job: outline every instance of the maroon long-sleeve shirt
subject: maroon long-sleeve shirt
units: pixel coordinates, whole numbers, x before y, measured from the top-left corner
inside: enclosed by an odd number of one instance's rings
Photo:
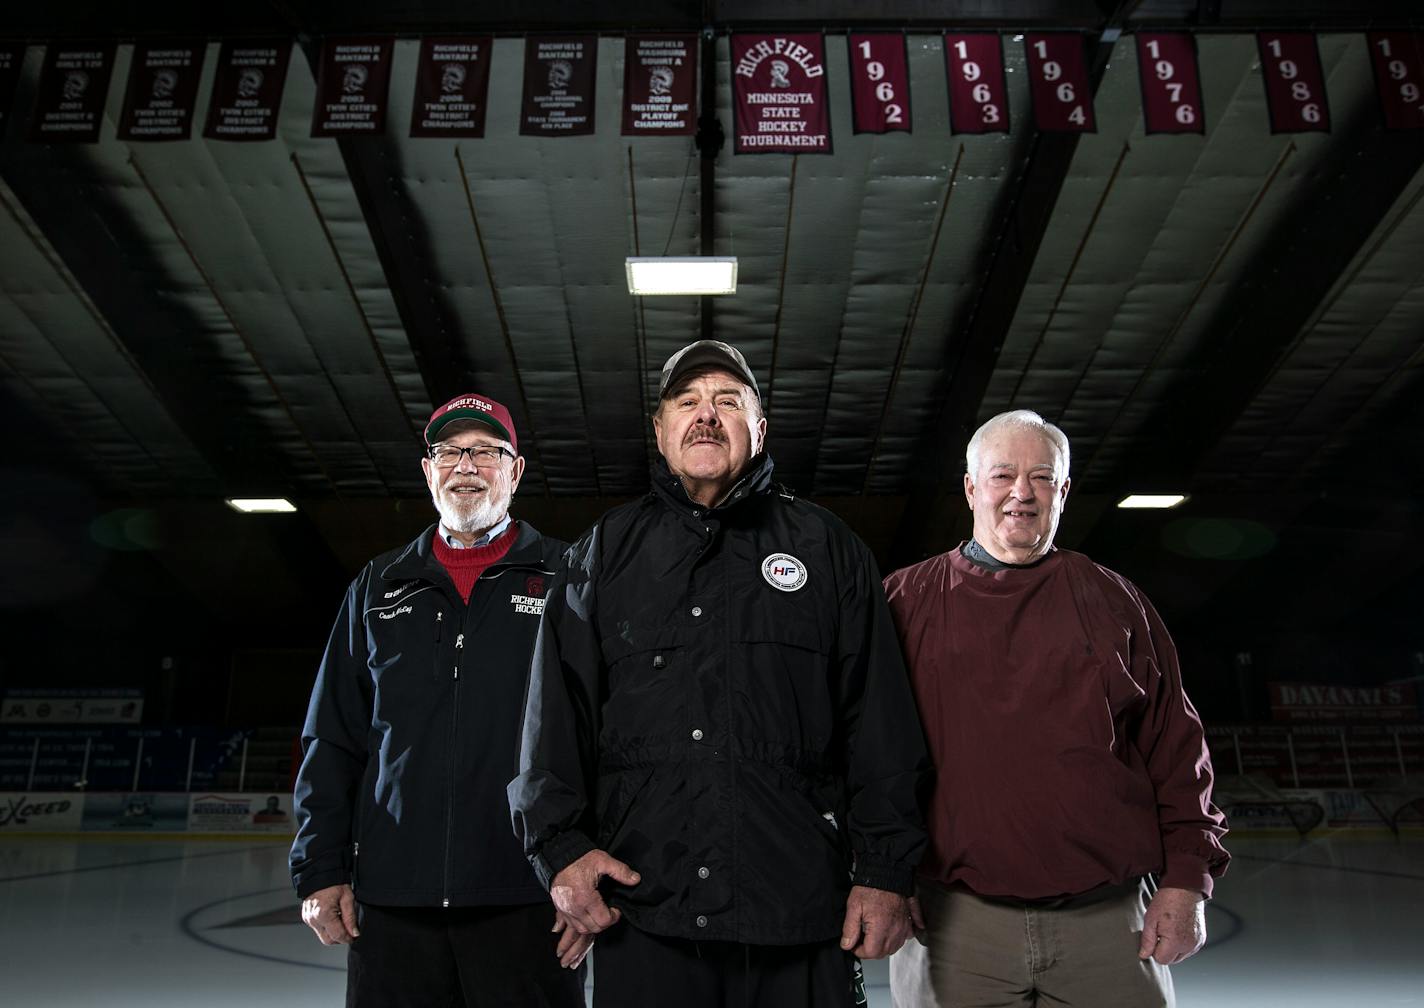
[[[918,870],[922,877],[987,896],[1035,899],[1077,894],[1154,872],[1162,885],[1211,893],[1213,882],[1230,858],[1221,844],[1225,819],[1211,801],[1212,771],[1199,717],[1183,690],[1175,647],[1154,608],[1132,583],[1080,554],[1056,549],[1036,566],[989,571],[964,558],[961,548],[889,575],[885,587],[909,669],[936,772],[927,814],[931,842]]]

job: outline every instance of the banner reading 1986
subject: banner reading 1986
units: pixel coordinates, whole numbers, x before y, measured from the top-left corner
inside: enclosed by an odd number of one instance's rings
[[[735,117],[734,153],[831,153],[831,145],[825,81],[824,42],[820,34],[745,33],[731,36],[731,54]]]

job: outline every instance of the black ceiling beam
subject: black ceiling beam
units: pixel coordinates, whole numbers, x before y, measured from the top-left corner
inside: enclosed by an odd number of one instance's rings
[[[1336,137],[1290,207],[1284,211],[1229,293],[1202,329],[1201,343],[1191,356],[1197,367],[1184,370],[1171,387],[1155,398],[1155,406],[1134,442],[1107,482],[1094,477],[1094,489],[1115,492],[1173,487],[1175,492],[1193,489],[1201,467],[1267,382],[1279,359],[1320,308],[1324,298],[1388,216],[1412,180],[1424,169],[1424,133],[1414,131],[1387,132],[1381,128],[1375,96],[1367,93],[1339,119]],[[1109,510],[1084,542],[1086,552],[1106,547],[1115,511]]]
[[[1000,196],[982,283],[966,320],[946,334],[940,385],[935,399],[941,404],[935,420],[922,432],[913,451],[906,505],[890,554],[891,567],[905,565],[951,548],[962,487],[962,451],[978,421],[983,399],[1074,156],[1080,135],[1032,132],[1018,161],[1018,175]],[[1118,35],[1108,27],[1118,25],[1134,5],[1122,4],[1103,20],[1089,62],[1091,88],[1096,95]]]

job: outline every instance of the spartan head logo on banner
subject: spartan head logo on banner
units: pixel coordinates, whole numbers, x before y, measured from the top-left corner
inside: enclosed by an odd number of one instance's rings
[[[731,39],[736,130],[735,153],[831,153],[831,144],[825,79],[824,40],[820,34],[747,34],[734,34]]]
[[[330,38],[323,44],[317,86],[317,96],[312,129],[312,136],[370,135],[383,133],[393,44],[391,37]]]
[[[482,137],[484,133],[492,40],[488,37],[428,37],[422,40],[418,62],[410,133],[411,137]]]
[[[206,52],[206,43],[194,40],[186,42],[140,43],[135,45],[118,133],[120,139],[134,141],[185,140],[190,136],[199,77]]]
[[[520,134],[530,136],[567,136],[592,134],[594,130],[594,103],[598,45],[597,36],[530,36],[525,43],[525,72]]]
[[[204,134],[206,138],[235,141],[260,141],[274,138],[292,43],[288,40],[250,39],[224,41],[220,52],[214,78]]]
[[[94,142],[98,140],[114,57],[115,44],[111,41],[53,43],[47,47],[39,82],[36,106],[31,128],[31,140],[38,142]]]
[[[696,132],[696,99],[698,80],[698,40],[696,34],[631,36],[626,39],[622,135],[690,135]]]

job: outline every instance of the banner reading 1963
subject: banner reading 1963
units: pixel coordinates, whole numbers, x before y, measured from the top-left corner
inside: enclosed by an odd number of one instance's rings
[[[832,153],[825,81],[824,40],[820,34],[778,34],[746,33],[731,35],[735,120],[735,153]]]
[[[422,40],[416,74],[410,133],[411,137],[484,137],[492,39],[486,36],[476,37],[427,37]]]
[[[274,138],[292,44],[290,40],[243,39],[224,41],[218,58],[204,132],[206,138],[231,141],[262,141]]]
[[[628,36],[625,44],[625,67],[622,135],[690,135],[696,132],[698,67],[698,37],[693,34]]]
[[[117,135],[120,140],[141,141],[187,140],[190,135],[198,84],[206,49],[205,42],[194,40],[184,42],[138,43],[134,46],[127,89]]]
[[[392,47],[391,37],[329,38],[322,47],[312,134],[319,137],[380,134],[384,132]]]
[[[31,127],[31,140],[38,142],[97,142],[110,80],[115,48],[113,40],[66,43],[54,42],[47,47],[39,81],[37,103]]]

